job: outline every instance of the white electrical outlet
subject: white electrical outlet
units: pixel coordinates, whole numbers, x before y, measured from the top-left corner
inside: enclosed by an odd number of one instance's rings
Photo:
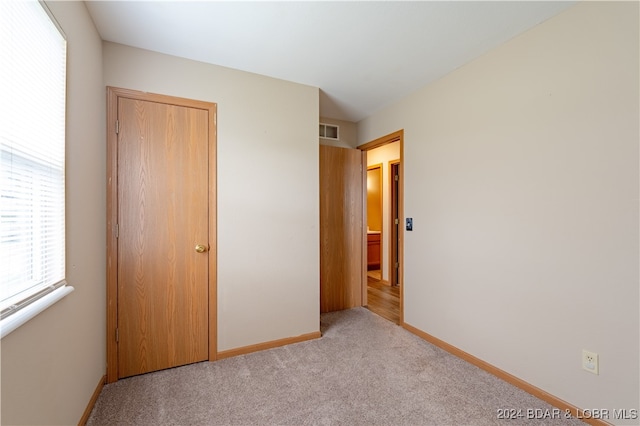
[[[583,349],[582,354],[582,368],[587,371],[597,375],[599,374],[598,355],[597,353],[591,352]]]

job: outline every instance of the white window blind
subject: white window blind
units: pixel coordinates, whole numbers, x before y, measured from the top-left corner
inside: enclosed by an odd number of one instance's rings
[[[36,1],[0,1],[0,8],[0,130],[0,306],[1,318],[5,319],[65,285],[65,115],[66,83],[66,39],[44,5]]]

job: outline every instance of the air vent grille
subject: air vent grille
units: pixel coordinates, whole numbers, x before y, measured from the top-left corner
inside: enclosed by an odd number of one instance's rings
[[[319,137],[321,138],[335,140],[339,140],[339,127],[336,125],[321,123],[319,125]]]

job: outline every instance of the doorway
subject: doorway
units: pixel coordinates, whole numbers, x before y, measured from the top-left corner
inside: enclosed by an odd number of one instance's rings
[[[367,174],[372,170],[380,170],[382,177],[381,203],[382,223],[379,236],[381,252],[380,261],[380,275],[368,273],[364,283],[363,293],[367,293],[367,307],[374,312],[400,325],[403,324],[403,246],[402,242],[403,236],[402,224],[403,220],[403,187],[402,182],[403,158],[403,131],[401,130],[357,147],[366,153],[368,168]],[[373,240],[371,225],[367,217],[368,228],[367,235],[367,248],[372,246],[369,240]],[[367,190],[367,203],[378,203],[377,199]],[[368,261],[367,266],[368,272],[375,270]],[[376,210],[367,205],[367,213]],[[367,186],[372,183],[367,175]],[[368,259],[373,255],[368,253]]]
[[[383,197],[383,182],[382,163],[367,166],[366,190],[367,192],[367,222],[367,277],[378,281],[382,281],[382,263]]]
[[[216,358],[216,170],[216,149],[215,104],[108,87],[107,183],[107,380],[112,383],[120,378]]]

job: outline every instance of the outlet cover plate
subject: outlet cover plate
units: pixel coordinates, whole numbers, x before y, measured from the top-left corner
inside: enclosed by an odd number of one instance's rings
[[[588,351],[583,349],[582,354],[582,368],[587,371],[594,374],[599,375],[599,363],[598,354],[593,352]]]

